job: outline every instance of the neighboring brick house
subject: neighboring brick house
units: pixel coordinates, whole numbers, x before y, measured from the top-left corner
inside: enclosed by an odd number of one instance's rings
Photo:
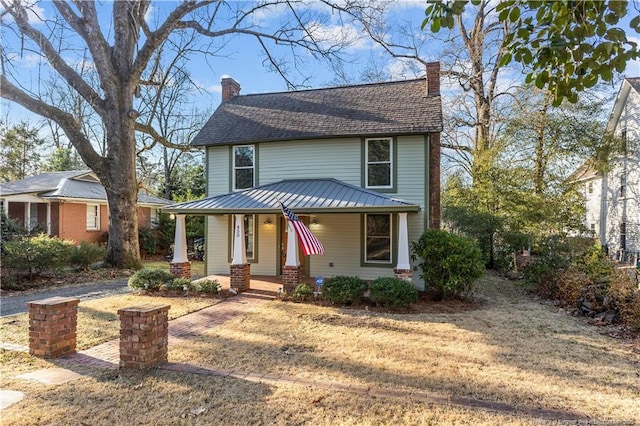
[[[16,181],[0,184],[0,198],[3,210],[11,220],[23,226],[30,231],[39,231],[47,234],[76,242],[86,241],[95,243],[103,241],[108,230],[109,218],[105,191],[94,173],[86,171],[70,171],[45,173]],[[146,194],[140,193],[138,197],[138,219],[139,227],[153,228],[157,223],[160,208],[171,203],[167,200]]]
[[[423,286],[410,259],[410,241],[418,239],[426,229],[440,226],[440,134],[442,127],[439,63],[427,64],[426,78],[412,80],[274,93],[240,95],[240,85],[231,78],[222,78],[222,103],[190,144],[206,148],[207,199],[171,205],[166,210],[178,215],[175,264],[186,262],[181,222],[186,214],[206,216],[205,266],[207,274],[230,274],[234,283],[234,276],[246,277],[250,274],[289,277],[291,273],[307,277],[345,275],[357,275],[365,279],[396,275],[412,280],[417,287]],[[284,221],[278,199],[304,221],[325,247],[326,255],[302,256],[288,238],[290,225]]]

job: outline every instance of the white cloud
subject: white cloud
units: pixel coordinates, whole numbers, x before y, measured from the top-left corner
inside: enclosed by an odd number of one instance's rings
[[[42,24],[46,19],[45,9],[38,3],[33,0],[21,0],[22,5],[26,10],[29,23],[33,25]],[[7,23],[14,22],[13,18],[9,13],[3,17]],[[4,8],[0,7],[0,12],[4,12]]]
[[[416,78],[425,75],[421,65],[417,61],[405,58],[394,58],[389,64],[385,66],[385,71],[388,73],[392,80],[403,80]]]
[[[33,68],[39,65],[42,59],[40,55],[36,54],[30,54],[22,55],[15,53],[8,53],[7,56],[8,62],[16,66],[16,67],[25,69],[29,68]]]
[[[222,91],[220,83],[203,82],[195,79],[193,80],[198,89],[204,90],[208,92],[209,93],[221,93]],[[226,75],[224,75],[220,78],[226,77]]]
[[[331,25],[327,26],[319,23],[314,23],[309,26],[311,35],[322,45],[325,47],[333,45],[342,45],[347,46],[349,50],[364,50],[374,48],[372,40],[361,31],[351,24],[343,25]]]

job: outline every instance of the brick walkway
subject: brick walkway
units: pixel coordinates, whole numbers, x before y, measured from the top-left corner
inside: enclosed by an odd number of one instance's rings
[[[257,308],[267,302],[274,299],[273,293],[262,290],[250,290],[199,311],[182,316],[169,322],[169,347],[187,340],[191,337],[200,335],[213,327],[218,326],[235,317]],[[60,359],[79,363],[92,367],[107,369],[119,369],[119,340],[116,339],[79,352],[62,357]]]

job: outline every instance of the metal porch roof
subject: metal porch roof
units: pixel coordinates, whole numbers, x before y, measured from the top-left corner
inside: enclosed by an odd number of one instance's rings
[[[286,180],[240,191],[210,197],[199,200],[174,204],[162,209],[167,212],[189,214],[232,214],[277,213],[281,211],[277,200],[282,201],[288,208],[297,213],[308,213],[387,212],[395,211],[406,212],[415,212],[420,210],[420,206],[403,200],[392,198],[387,195],[364,189],[333,179],[302,179]]]

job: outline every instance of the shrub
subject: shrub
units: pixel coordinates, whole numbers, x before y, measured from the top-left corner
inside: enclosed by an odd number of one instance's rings
[[[607,257],[602,247],[598,244],[590,247],[583,255],[578,258],[577,265],[580,270],[585,273],[594,284],[607,284],[611,281],[613,270],[613,264]]]
[[[139,242],[140,250],[144,256],[155,255],[157,250],[157,244],[158,240],[156,236],[152,230],[148,228],[139,228]]]
[[[3,256],[3,266],[22,273],[27,273],[31,279],[34,274],[39,274],[48,270],[58,270],[68,264],[74,246],[71,242],[42,234],[35,237],[27,238],[5,242],[3,246],[4,251]]]
[[[362,298],[367,288],[367,282],[355,276],[337,276],[327,279],[323,287],[322,295],[324,299],[333,303],[346,304],[354,303]]]
[[[608,295],[614,300],[617,307],[620,320],[623,323],[630,329],[635,332],[640,332],[640,292],[635,276],[635,272],[627,271],[617,271],[612,277]]]
[[[149,268],[145,269],[141,269],[131,276],[128,281],[128,286],[133,289],[156,290],[160,289],[161,286],[165,286],[165,288],[169,288],[172,284],[175,278],[171,273],[159,268]]]
[[[221,285],[216,279],[212,280],[207,279],[198,281],[195,287],[195,291],[211,294],[218,294],[221,290]]]
[[[292,294],[293,299],[297,301],[305,301],[309,299],[313,296],[315,290],[311,285],[304,283],[300,283],[294,290]]]
[[[90,265],[105,258],[106,254],[106,249],[103,247],[96,244],[92,244],[85,241],[82,241],[79,246],[77,246],[71,251],[70,262],[74,265],[83,270],[87,270]]]
[[[484,268],[481,251],[473,240],[441,230],[427,230],[417,242],[412,242],[413,259],[419,258],[422,271],[421,277],[425,282],[428,289],[433,289],[441,300],[454,297],[461,298],[468,296],[473,290],[474,282],[483,275]]]
[[[393,277],[380,277],[372,282],[370,288],[370,299],[378,305],[394,307],[406,307],[417,301],[417,293],[412,283]]]
[[[189,291],[194,289],[194,286],[190,279],[182,277],[178,277],[180,278],[175,278],[170,282],[166,284],[166,289],[173,291]]]

